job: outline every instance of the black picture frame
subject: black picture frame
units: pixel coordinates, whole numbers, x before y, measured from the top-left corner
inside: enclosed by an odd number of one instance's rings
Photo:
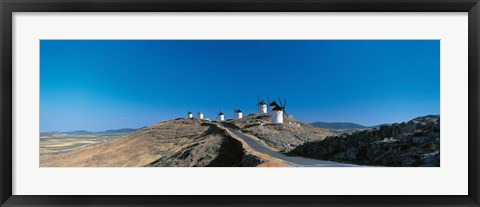
[[[86,0],[0,0],[1,21],[0,52],[1,71],[0,76],[0,106],[1,121],[0,128],[0,174],[0,203],[4,206],[138,206],[269,206],[410,206],[479,206],[479,129],[478,125],[479,109],[478,101],[479,83],[479,20],[480,6],[478,0],[338,0],[189,0]],[[468,181],[468,195],[462,196],[455,195],[435,196],[277,196],[127,196],[95,196],[91,195],[65,196],[58,195],[42,196],[12,195],[12,17],[12,12],[468,12],[468,108],[469,112],[468,121],[468,154],[469,158]]]

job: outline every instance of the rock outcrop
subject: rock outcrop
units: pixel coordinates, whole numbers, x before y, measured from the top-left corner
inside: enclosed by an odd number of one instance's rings
[[[434,115],[419,117],[404,123],[387,125],[383,125],[378,128],[370,129],[349,134],[328,137],[323,140],[305,143],[290,152],[292,154],[319,159],[373,166],[423,166],[427,167],[440,165],[440,116]]]

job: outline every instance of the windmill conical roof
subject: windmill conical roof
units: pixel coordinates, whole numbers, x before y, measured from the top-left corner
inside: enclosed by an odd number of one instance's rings
[[[283,108],[277,105],[271,110],[274,111],[283,111]]]
[[[274,101],[270,103],[270,106],[278,106],[278,104]]]
[[[222,112],[220,112],[219,115],[224,115],[224,113]]]
[[[265,100],[262,100],[258,103],[261,105],[265,105],[267,104],[263,101]]]
[[[238,110],[234,111],[238,113],[242,112],[239,108]]]

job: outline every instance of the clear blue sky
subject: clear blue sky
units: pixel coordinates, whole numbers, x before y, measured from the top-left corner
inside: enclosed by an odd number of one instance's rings
[[[187,111],[203,111],[206,117],[214,119],[219,108],[231,119],[235,104],[247,114],[256,112],[256,96],[276,98],[280,96],[287,98],[287,112],[302,122],[327,121],[352,122],[369,126],[383,123],[402,122],[418,116],[440,113],[440,40],[412,40],[373,41],[359,40],[217,40],[153,40],[149,41],[129,40],[110,41],[106,40],[40,40],[40,126],[42,132],[82,130],[97,131],[122,128],[134,128],[151,125],[162,121],[186,116]]]

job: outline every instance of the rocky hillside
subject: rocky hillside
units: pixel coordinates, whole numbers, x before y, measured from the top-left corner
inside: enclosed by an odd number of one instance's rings
[[[261,140],[258,140],[273,149],[280,152],[288,152],[292,150],[306,142],[311,142],[321,140],[328,136],[335,135],[331,131],[312,126],[298,121],[290,117],[285,117],[284,124],[270,124],[271,120],[270,115],[266,114],[261,115],[255,114],[251,114],[241,119],[235,120],[230,120],[225,123],[235,126],[243,132],[254,136]]]
[[[166,121],[134,132],[124,137],[103,143],[94,144],[70,152],[41,156],[41,161],[40,163],[42,167],[53,167],[57,166],[68,167],[76,167],[115,166],[119,167],[124,166],[151,166],[158,167],[162,166],[175,167],[198,166],[260,166],[271,161],[269,157],[250,153],[243,143],[228,133],[220,126],[209,121],[192,119],[177,119],[179,120]]]
[[[305,143],[292,151],[291,154],[332,161],[352,163],[363,165],[378,166],[440,166],[440,116],[433,115],[416,118],[405,123],[386,125],[374,129],[370,129],[354,133],[328,137],[324,140]]]

